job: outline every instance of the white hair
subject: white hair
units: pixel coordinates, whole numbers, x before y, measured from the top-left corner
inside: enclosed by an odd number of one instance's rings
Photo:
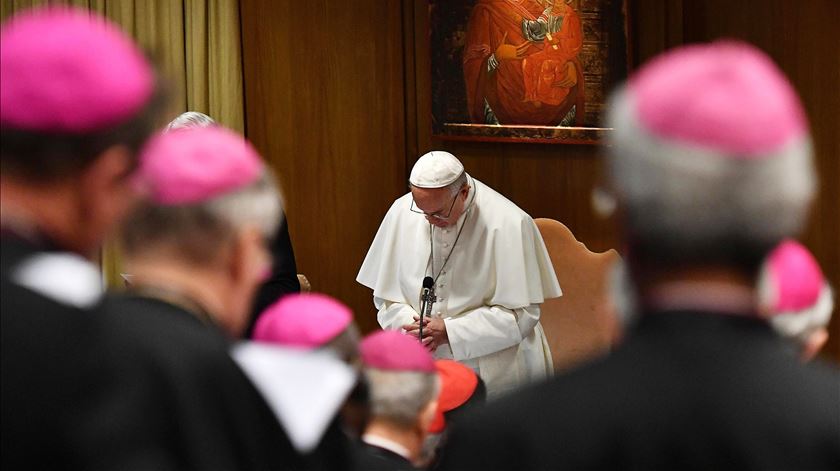
[[[608,126],[615,129],[608,136],[607,165],[616,195],[626,211],[627,224],[642,241],[666,237],[675,251],[691,251],[692,247],[734,239],[764,247],[797,233],[804,223],[816,187],[812,156],[812,146],[809,136],[793,139],[782,148],[760,158],[735,158],[718,150],[674,142],[653,135],[639,124],[632,95],[624,87],[613,95],[607,118]]]
[[[255,182],[237,191],[214,198],[202,204],[208,212],[223,221],[238,229],[248,226],[258,227],[265,238],[273,237],[282,220],[283,199],[273,174],[269,169],[265,168],[260,178]]]
[[[206,264],[212,261],[217,251],[241,230],[247,227],[256,227],[265,238],[273,237],[282,219],[282,198],[270,170],[266,169],[259,179],[243,188],[200,203],[184,205],[160,205],[150,202],[138,206],[123,224],[120,233],[122,247],[129,256],[141,256],[151,250],[166,247],[183,260],[198,264]]]
[[[445,187],[450,191],[453,196],[457,194],[468,182],[467,175],[466,171],[463,171],[459,177],[455,181]]]
[[[401,425],[408,426],[414,424],[425,407],[437,397],[440,387],[438,375],[434,373],[392,371],[373,368],[365,368],[365,375],[369,383],[370,391],[371,414],[375,418],[381,418]]]
[[[217,122],[209,116],[203,113],[195,111],[188,111],[178,116],[167,125],[164,132],[167,132],[178,129],[191,128],[202,128],[216,126]]]

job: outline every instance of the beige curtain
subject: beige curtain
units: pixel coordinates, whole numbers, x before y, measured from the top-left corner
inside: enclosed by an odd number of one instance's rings
[[[154,58],[172,89],[171,118],[185,111],[192,110],[206,113],[225,125],[240,132],[244,132],[244,109],[239,9],[238,0],[1,0],[0,17],[4,20],[21,10],[45,4],[70,4],[95,11],[118,24]]]
[[[226,126],[244,133],[244,108],[239,8],[238,0],[0,0],[0,19],[5,20],[21,10],[47,4],[70,4],[93,11],[108,18],[119,25],[145,49],[159,66],[162,75],[170,88],[171,106],[161,125],[183,112],[191,110],[204,112]],[[110,286],[121,286],[118,250],[111,244],[107,244],[102,254],[102,265],[104,277]]]

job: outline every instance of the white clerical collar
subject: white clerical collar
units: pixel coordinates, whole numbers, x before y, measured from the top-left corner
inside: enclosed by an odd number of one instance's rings
[[[402,445],[394,441],[375,435],[366,432],[362,437],[362,440],[366,443],[373,446],[385,449],[401,456],[407,460],[411,461],[410,453],[408,449]]]
[[[104,292],[100,271],[88,260],[78,255],[67,252],[41,252],[33,255],[22,262],[15,268],[12,277],[17,284],[60,303],[83,309],[88,309],[98,303]]]
[[[305,453],[311,452],[318,444],[355,384],[357,377],[353,369],[328,351],[303,351],[264,343],[244,341],[232,347],[232,356],[260,393],[279,420],[296,450]]]

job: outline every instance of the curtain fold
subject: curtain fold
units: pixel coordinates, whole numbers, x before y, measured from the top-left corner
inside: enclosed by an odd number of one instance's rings
[[[244,99],[239,10],[239,0],[0,0],[0,20],[5,20],[21,10],[48,4],[67,4],[90,10],[106,17],[118,25],[147,51],[158,66],[170,92],[170,106],[160,125],[164,124],[184,111],[199,111],[209,115],[222,124],[244,134]],[[104,279],[110,287],[121,286],[119,252],[113,243],[106,243],[101,258]]]

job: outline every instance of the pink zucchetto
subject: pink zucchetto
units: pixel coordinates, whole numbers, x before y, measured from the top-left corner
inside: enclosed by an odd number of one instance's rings
[[[210,127],[179,130],[155,136],[142,151],[140,169],[137,176],[139,184],[143,185],[151,200],[162,205],[181,205],[198,203],[242,188],[257,181],[263,170],[263,164],[257,152],[242,136],[222,127]]]
[[[660,138],[720,151],[737,158],[760,158],[783,147],[792,140],[807,134],[808,125],[804,111],[793,87],[770,58],[758,49],[745,43],[730,41],[688,46],[663,54],[642,67],[629,82],[628,89],[636,104],[637,117],[643,127]]]
[[[307,349],[315,349],[326,345],[344,331],[352,322],[352,312],[348,307],[331,297],[319,293],[287,295],[267,308],[259,317],[254,327],[253,340]]]
[[[775,313],[798,311],[814,306],[819,298],[825,282],[822,271],[812,254],[798,242],[791,240],[786,240],[774,249],[767,258],[764,275],[767,279],[763,281],[768,284],[770,298],[768,308]]]
[[[430,353],[414,338],[402,333],[391,330],[382,330],[365,337],[360,344],[361,362],[367,367],[383,370],[405,372],[436,373],[435,363]]]
[[[102,18],[86,11],[62,7],[38,8],[18,15],[3,24],[0,39],[0,119],[3,126],[25,131],[67,133],[81,133],[97,131],[124,122],[139,112],[151,99],[155,86],[155,77],[152,67],[134,43],[114,25]]]
[[[660,255],[682,263],[696,257],[723,256],[725,251],[759,253],[802,230],[816,187],[813,148],[803,107],[793,87],[773,61],[760,49],[742,42],[724,41],[682,46],[666,52],[649,61],[612,93],[606,115],[606,125],[613,130],[606,135],[607,174],[612,192],[624,210],[625,222],[639,243],[658,245]]]
[[[826,280],[815,258],[804,246],[794,240],[785,240],[768,255],[763,264],[758,284],[759,310],[781,336],[799,342],[807,359],[818,351],[827,337],[827,327],[834,309],[833,292]]]

